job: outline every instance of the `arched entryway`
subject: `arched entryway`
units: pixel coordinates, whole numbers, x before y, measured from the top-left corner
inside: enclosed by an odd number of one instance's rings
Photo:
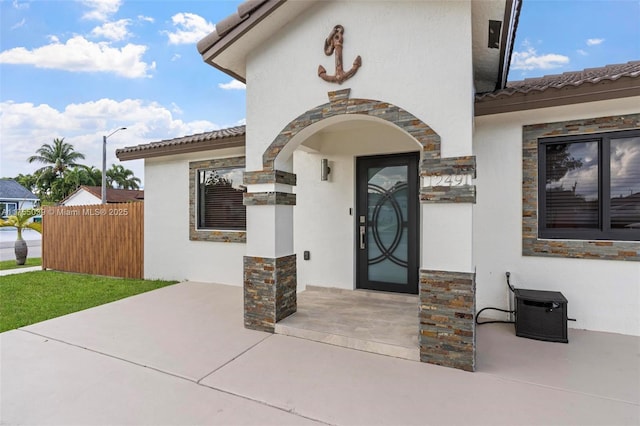
[[[247,255],[244,260],[245,327],[273,332],[276,323],[296,311],[297,265],[298,260],[294,250],[293,207],[298,202],[293,188],[297,183],[297,177],[293,172],[291,159],[294,152],[300,145],[325,127],[351,121],[356,117],[362,121],[382,123],[405,135],[413,144],[411,150],[419,151],[420,177],[462,173],[475,174],[475,158],[465,157],[442,159],[440,153],[441,138],[432,128],[412,114],[395,105],[381,101],[365,99],[349,99],[349,89],[329,93],[329,102],[314,108],[302,114],[285,126],[262,155],[262,170],[246,172],[244,181],[249,190],[245,196],[248,218]],[[454,188],[419,184],[420,203],[473,202],[475,198],[475,186],[465,185]],[[446,282],[449,276],[439,271],[420,271],[420,280],[428,282],[431,278]],[[461,280],[459,273],[451,279]]]

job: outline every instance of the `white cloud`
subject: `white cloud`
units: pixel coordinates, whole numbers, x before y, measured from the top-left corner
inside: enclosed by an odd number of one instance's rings
[[[138,15],[137,18],[140,21],[144,21],[152,23],[156,21],[153,19],[155,18],[142,15]]]
[[[171,61],[173,62],[179,60],[181,57],[181,55],[176,53],[177,54],[174,54],[170,60]]]
[[[176,114],[181,115],[183,114],[183,110],[174,102],[171,103],[172,111]]]
[[[610,189],[612,197],[624,196],[640,192],[640,182],[638,178],[640,175],[640,138],[623,138],[611,141],[611,187]]]
[[[27,2],[20,3],[18,0],[13,0],[12,3],[13,7],[16,9],[24,9],[29,8],[29,3]]]
[[[141,59],[148,47],[143,45],[128,44],[121,48],[111,47],[107,42],[93,43],[80,36],[75,36],[62,45],[56,37],[51,37],[52,44],[30,50],[20,47],[7,50],[0,52],[0,63],[11,64],[21,64],[32,65],[38,68],[59,69],[74,72],[108,72],[129,78],[150,77],[149,71],[155,69],[155,62],[149,64]]]
[[[247,86],[243,83],[235,79],[234,79],[226,83],[220,83],[219,82],[218,87],[224,90],[245,90]]]
[[[587,46],[593,46],[602,44],[605,40],[606,39],[598,38],[590,38],[592,39],[587,39],[586,42]]]
[[[14,30],[20,28],[24,26],[26,22],[26,20],[24,17],[23,19],[15,24],[11,27],[11,30]]]
[[[165,32],[168,36],[170,44],[185,44],[196,43],[214,30],[215,26],[200,16],[192,13],[178,13],[172,17],[172,22],[177,31],[171,32]]]
[[[116,13],[119,9],[122,3],[122,0],[80,0],[82,4],[91,9],[83,15],[83,18],[86,19],[104,21],[108,20],[110,16]]]
[[[582,49],[578,49],[576,52],[581,55],[584,56],[588,56],[588,52],[586,52],[586,51]]]
[[[566,190],[574,188],[575,193],[589,200],[596,198],[598,193],[598,160],[598,148],[597,143],[588,143],[586,144],[571,144],[568,151],[571,157],[579,160],[583,163],[579,168],[567,171],[564,176],[548,184],[548,188],[562,188]]]
[[[549,69],[560,67],[569,63],[569,58],[566,56],[558,54],[538,54],[536,50],[525,41],[524,46],[526,50],[518,52],[514,51],[512,55],[511,68],[517,70]]]
[[[91,33],[94,36],[98,37],[102,37],[110,40],[117,41],[123,40],[129,37],[128,27],[132,22],[128,19],[123,19],[113,22],[107,22],[100,26],[93,29]]]
[[[96,101],[68,105],[62,111],[45,104],[37,105],[30,103],[0,102],[0,120],[3,124],[0,166],[3,176],[11,177],[23,173],[32,173],[40,165],[27,163],[26,159],[34,153],[43,143],[51,143],[54,138],[65,138],[66,142],[71,143],[77,151],[85,154],[84,164],[100,168],[102,155],[102,136],[120,127],[127,127],[126,131],[119,132],[108,139],[108,150],[107,165],[118,161],[115,155],[115,149],[219,129],[220,125],[204,120],[186,122],[176,118],[174,113],[162,105],[137,99],[127,99],[120,101],[109,99],[101,99]],[[123,162],[125,167],[133,170],[138,177],[143,178],[143,162]]]
[[[246,118],[244,118],[242,119],[237,122],[236,122],[235,126],[241,126],[246,125]]]

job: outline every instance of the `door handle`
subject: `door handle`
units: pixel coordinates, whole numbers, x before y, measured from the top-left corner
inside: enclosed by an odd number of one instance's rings
[[[364,250],[365,248],[365,237],[366,227],[364,226],[360,226],[359,229],[360,245],[360,249]]]

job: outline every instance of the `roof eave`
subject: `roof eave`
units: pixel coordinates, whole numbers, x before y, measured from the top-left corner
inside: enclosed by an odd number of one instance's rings
[[[548,88],[543,91],[531,91],[524,93],[519,92],[501,95],[494,98],[484,98],[475,102],[475,116],[489,115],[559,106],[630,97],[640,96],[640,78],[634,77],[622,77],[616,80],[607,80],[594,84],[586,83],[579,86],[567,86],[560,88]]]
[[[4,197],[0,197],[0,200],[3,201],[37,201],[40,199],[36,197],[34,198],[18,198]]]
[[[124,161],[149,158],[191,153],[229,148],[245,147],[245,135],[240,136],[235,136],[222,139],[212,139],[203,141],[193,142],[187,144],[168,146],[149,147],[136,150],[129,151],[125,149],[116,151],[116,156],[120,161]]]
[[[286,2],[286,0],[268,0],[236,26],[231,29],[220,37],[215,37],[215,31],[198,42],[198,50],[205,62],[219,70],[246,84],[246,78],[238,73],[213,61],[218,57],[218,56],[254,27],[267,17]],[[207,41],[211,38],[215,39],[212,43]]]
[[[500,58],[496,90],[502,89],[506,87],[514,45],[522,4],[522,0],[506,0],[504,19],[503,22],[507,23],[502,34]]]

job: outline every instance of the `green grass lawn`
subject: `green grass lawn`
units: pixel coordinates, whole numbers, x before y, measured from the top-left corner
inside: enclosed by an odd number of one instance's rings
[[[37,271],[5,276],[0,276],[0,332],[6,331],[89,308],[173,284],[176,281],[156,281],[102,277],[51,271]]]
[[[16,265],[16,261],[14,260],[0,261],[0,270],[5,270],[37,266],[41,266],[42,262],[41,258],[27,258],[25,265]]]

